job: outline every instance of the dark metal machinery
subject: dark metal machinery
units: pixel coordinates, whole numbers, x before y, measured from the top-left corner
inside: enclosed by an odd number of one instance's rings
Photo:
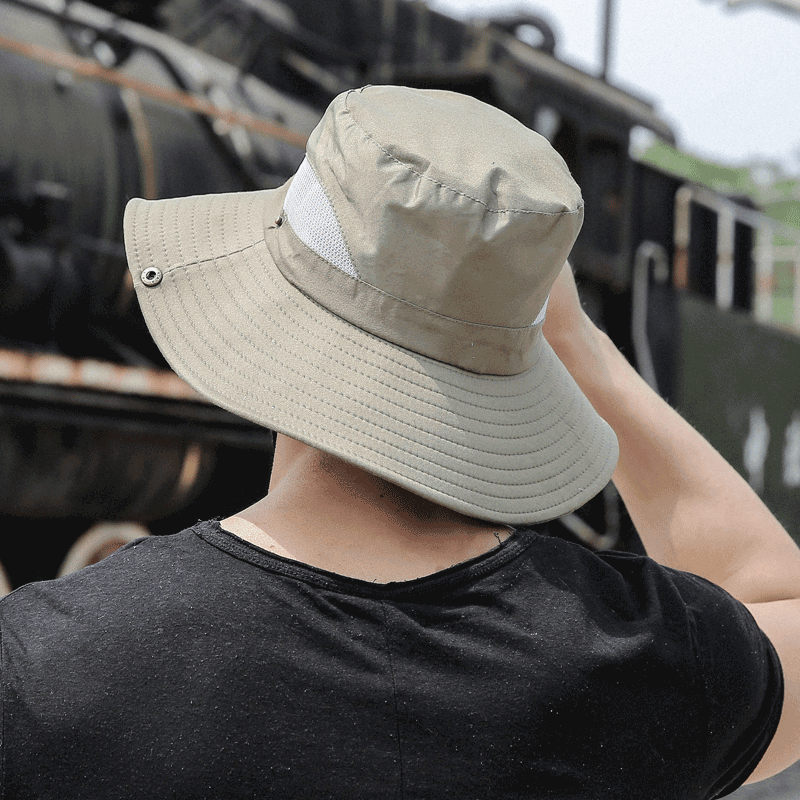
[[[556,39],[544,20],[526,15],[467,24],[434,12],[418,0],[173,0],[147,5],[108,0],[106,9],[55,0],[0,0],[0,200],[0,555],[15,583],[51,574],[76,535],[98,520],[141,522],[157,533],[233,508],[264,491],[271,450],[270,434],[207,404],[170,373],[150,341],[134,303],[121,248],[121,212],[129,196],[159,197],[276,186],[295,171],[307,135],[330,99],[340,90],[367,83],[394,83],[467,92],[502,108],[549,138],[564,157],[584,191],[587,220],[572,255],[590,309],[647,379],[694,421],[741,469],[741,408],[733,412],[735,430],[705,412],[730,394],[724,379],[704,394],[690,382],[708,371],[691,348],[706,323],[717,332],[730,328],[774,344],[775,335],[746,318],[753,296],[753,221],[742,216],[733,226],[731,301],[718,308],[717,221],[730,212],[629,156],[630,130],[640,125],[671,141],[672,132],[649,104],[556,59]],[[610,486],[597,500],[553,529],[594,546],[638,546]],[[214,475],[240,475],[238,496],[222,495]],[[778,487],[774,507],[793,512],[798,500]],[[749,368],[729,358],[736,345],[718,344],[736,376]],[[797,358],[797,341],[789,335],[779,358]],[[774,487],[768,465],[765,498]]]
[[[266,487],[272,446],[270,434],[204,402],[168,372],[138,313],[121,243],[121,218],[126,201],[133,196],[160,197],[269,187],[280,184],[300,164],[305,140],[319,113],[166,36],[79,3],[4,2],[0,5],[0,195],[0,557],[13,584],[52,575],[74,537],[99,520],[138,521],[153,530],[168,530],[251,499]],[[238,470],[240,492],[232,497],[215,488],[214,474]]]

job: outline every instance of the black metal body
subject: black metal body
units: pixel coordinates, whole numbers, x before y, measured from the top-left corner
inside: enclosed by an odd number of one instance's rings
[[[165,383],[167,369],[140,316],[129,279],[122,244],[121,216],[131,196],[163,197],[276,186],[292,173],[302,159],[303,143],[319,113],[254,81],[242,82],[234,69],[177,42],[89,7],[75,7],[59,16],[45,3],[0,2],[0,187],[0,558],[14,584],[53,574],[52,551],[60,558],[76,535],[100,520],[134,520],[163,531],[241,506],[265,491],[272,452],[272,435]],[[233,469],[240,475],[233,487],[214,478]],[[224,115],[231,109],[242,116],[232,120]]]

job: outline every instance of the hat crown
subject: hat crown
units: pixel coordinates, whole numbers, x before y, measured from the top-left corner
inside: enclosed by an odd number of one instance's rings
[[[581,195],[564,162],[547,141],[505,113],[468,96],[442,91],[384,86],[346,92],[333,101],[309,140],[306,159],[287,190],[284,210],[290,225],[266,239],[284,276],[304,293],[351,323],[386,340],[448,364],[484,374],[516,375],[533,365],[535,345],[551,285],[572,248],[584,216]]]
[[[542,308],[553,280],[567,258],[582,223],[582,197],[562,158],[545,139],[505,113],[463,94],[381,85],[338,96],[308,142],[308,158],[331,201],[361,280],[431,311],[473,323],[519,327],[532,324]]]

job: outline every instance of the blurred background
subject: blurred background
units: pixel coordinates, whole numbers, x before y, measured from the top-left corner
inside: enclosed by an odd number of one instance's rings
[[[529,0],[525,3],[500,0],[430,0],[431,7],[463,19],[495,14],[501,11],[539,13],[548,20],[557,38],[556,55],[592,74],[600,75],[604,67],[605,20],[608,7],[611,14],[610,49],[606,71],[610,81],[653,101],[676,132],[681,150],[730,168],[763,166],[797,176],[800,171],[800,88],[797,71],[800,48],[800,2],[789,0],[774,2],[751,0],[616,0],[609,4],[604,0]]]
[[[126,200],[277,187],[295,173],[309,132],[336,93],[369,83],[393,83],[468,93],[501,108],[552,141],[583,188],[587,218],[571,257],[587,308],[648,382],[694,424],[748,480],[796,539],[800,541],[800,87],[800,0],[266,0],[108,0],[94,4],[61,0],[0,0],[0,592],[85,567],[139,536],[170,534],[200,519],[231,514],[266,492],[272,453],[272,434],[207,403],[169,370],[150,338],[136,304],[122,246],[121,219]],[[611,484],[586,506],[543,529],[593,549],[643,549]],[[792,770],[735,794],[736,798],[800,798],[800,779]]]
[[[67,2],[63,0],[0,0],[0,389],[0,559],[11,587],[58,573],[79,545],[99,554],[138,534],[171,532],[204,517],[230,513],[264,492],[271,460],[272,434],[207,404],[169,370],[146,331],[133,294],[121,240],[121,219],[126,200],[275,187],[291,176],[302,158],[305,139],[337,92],[368,83],[395,83],[465,92],[496,105],[548,138],[563,156],[585,193],[586,222],[571,257],[589,310],[652,385],[701,429],[762,495],[795,537],[800,537],[800,389],[798,335],[800,328],[800,93],[795,85],[800,43],[800,0],[532,0],[507,4],[498,0],[192,0]],[[611,485],[588,507],[553,524],[554,531],[593,547],[641,548]],[[220,476],[238,475],[234,494]]]

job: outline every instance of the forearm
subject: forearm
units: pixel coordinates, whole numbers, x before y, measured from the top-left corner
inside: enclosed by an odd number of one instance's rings
[[[648,387],[606,336],[584,318],[579,335],[571,335],[568,341],[555,343],[557,352],[602,417],[614,428],[620,442],[620,459],[613,478],[649,555],[663,564],[699,574],[718,584],[746,603],[800,597],[800,552],[789,536],[740,475],[715,451],[708,442]]]

